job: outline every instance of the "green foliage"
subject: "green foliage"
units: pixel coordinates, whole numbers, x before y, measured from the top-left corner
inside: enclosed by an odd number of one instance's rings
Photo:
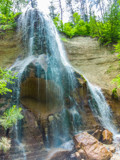
[[[0,0],[0,10],[1,14],[3,14],[7,16],[9,16],[10,12],[12,11],[12,7],[13,3],[11,0]]]
[[[21,108],[17,108],[14,104],[14,106],[4,112],[3,116],[0,117],[0,125],[6,130],[11,127],[15,124],[18,122],[16,121],[23,119],[23,115],[21,113],[22,109]]]
[[[89,22],[87,22],[81,19],[80,15],[78,13],[74,13],[73,16],[73,20],[74,21],[63,24],[63,23],[60,19],[58,14],[58,16],[54,18],[54,22],[56,26],[59,31],[64,33],[69,37],[71,38],[75,36],[87,36],[98,37],[99,42],[104,45],[113,44],[117,42],[120,38],[120,8],[118,4],[119,3],[115,3],[111,5],[111,6],[108,10],[103,16],[103,19],[99,19],[99,20],[93,15],[94,16],[90,16]]]
[[[5,30],[7,30],[12,29],[16,27],[16,23],[15,21],[16,17],[17,17],[22,13],[20,12],[16,13],[13,11],[13,7],[15,3],[15,1],[11,0],[0,0],[0,29]]]
[[[120,57],[120,39],[117,44],[118,45],[114,45],[115,49],[115,51],[119,53],[118,56],[119,59]]]
[[[112,83],[116,83],[118,88],[120,88],[120,74],[118,74],[112,81]],[[117,57],[118,57],[120,61],[120,42],[119,40],[117,45],[114,45],[116,53],[117,51],[118,53]],[[119,63],[120,63],[120,62],[119,61]]]
[[[7,88],[7,85],[8,83],[13,84],[13,82],[14,84],[13,79],[16,79],[16,74],[12,75],[14,74],[10,71],[3,69],[0,68],[0,94],[2,95],[7,93],[8,92],[12,92],[12,90]]]
[[[0,140],[0,150],[4,152],[2,153],[5,153],[10,150],[11,144],[11,140],[5,137],[2,137]]]
[[[117,100],[118,100],[117,88],[114,88],[112,91],[112,97]]]
[[[120,74],[116,76],[117,77],[112,80],[113,83],[117,83],[117,87],[120,88]]]
[[[64,23],[60,20],[59,15],[53,19],[55,25],[57,29],[61,32],[65,33],[68,37],[72,38],[74,36],[78,36],[78,35],[82,36],[86,36],[89,35],[90,29],[88,22],[85,22],[83,21],[78,13],[74,13],[73,16],[73,22],[70,22],[63,24]]]
[[[54,23],[57,29],[62,32],[63,30],[63,23],[61,19],[60,21],[60,15],[58,14],[53,20]]]
[[[90,27],[90,35],[93,37],[98,37],[99,40],[101,44],[107,45],[111,43],[116,43],[120,38],[120,10],[118,4],[114,3],[109,10],[109,11],[104,14],[103,19],[104,20],[96,20],[96,17],[94,16],[90,17],[90,23],[89,21]]]
[[[63,33],[65,33],[68,37],[72,38],[73,37],[75,32],[73,26],[74,25],[70,22],[66,23],[64,25]]]
[[[65,42],[68,42],[66,38],[62,37],[61,36],[61,40]]]

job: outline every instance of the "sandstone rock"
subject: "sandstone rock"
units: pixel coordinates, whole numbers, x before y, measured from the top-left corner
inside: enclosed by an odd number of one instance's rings
[[[109,150],[113,153],[115,153],[116,150],[114,146],[110,146]]]
[[[112,153],[105,148],[102,143],[101,143],[95,138],[86,132],[82,132],[84,133],[81,133],[77,135],[75,135],[73,139],[74,139],[76,149],[78,150],[81,149],[85,152],[88,158],[85,160],[108,160],[112,157]]]
[[[106,131],[105,129],[102,133],[102,142],[106,144],[112,144],[113,139],[113,135],[110,131],[106,129]]]
[[[92,135],[93,136],[99,141],[101,140],[102,136],[102,130],[97,129]]]
[[[78,150],[75,154],[76,159],[79,160],[83,159],[86,160],[88,159],[88,157],[84,151],[85,150],[79,149],[81,150]]]
[[[70,157],[70,152],[68,151],[59,151],[55,153],[54,153],[52,157],[48,159],[51,160],[68,160],[68,157]]]

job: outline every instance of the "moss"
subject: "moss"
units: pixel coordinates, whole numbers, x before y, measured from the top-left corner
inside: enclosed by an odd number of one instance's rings
[[[83,82],[87,82],[87,81],[82,74],[80,74],[82,79],[85,81]]]
[[[110,65],[106,72],[108,74],[112,72],[113,71],[113,67],[114,66]]]
[[[118,100],[118,97],[117,88],[114,88],[112,91],[112,98]]]

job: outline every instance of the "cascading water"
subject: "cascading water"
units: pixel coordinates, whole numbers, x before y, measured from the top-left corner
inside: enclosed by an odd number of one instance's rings
[[[37,5],[33,1],[32,8],[30,4],[24,13],[20,17],[18,21],[18,31],[20,38],[21,36],[24,52],[24,54],[16,60],[15,64],[10,68],[18,73],[18,82],[13,93],[14,101],[19,106],[20,102],[27,108],[29,108],[35,115],[36,113],[40,120],[40,126],[42,130],[43,134],[43,138],[46,146],[59,146],[70,139],[70,136],[78,132],[83,124],[82,116],[80,114],[80,108],[78,108],[78,104],[72,96],[77,87],[77,80],[75,76],[74,70],[67,60],[66,56],[59,37],[57,32],[51,19],[38,8]],[[91,97],[90,105],[92,110],[94,114],[99,120],[104,127],[115,133],[115,128],[111,121],[111,114],[110,109],[106,102],[104,97],[100,89],[92,85],[88,82],[88,86]],[[23,149],[22,150],[25,156],[25,150],[22,144]],[[69,105],[69,107],[65,106]],[[15,130],[18,131],[18,129]]]
[[[23,160],[27,160],[24,146],[20,141],[18,135],[18,131],[19,133],[18,128],[18,124],[16,124],[14,130],[15,128],[15,136],[16,136],[15,140],[17,144],[19,149],[22,153],[23,157]],[[14,158],[13,157],[13,159],[14,159]]]
[[[32,111],[40,115],[41,122],[42,128],[46,128],[43,131],[43,138],[47,146],[50,144],[57,146],[64,142],[70,138],[70,133],[78,132],[76,131],[79,130],[78,123],[81,123],[82,119],[80,118],[80,114],[77,110],[77,104],[73,98],[71,97],[71,93],[76,89],[77,85],[76,79],[72,68],[68,62],[63,48],[59,37],[55,27],[51,19],[38,8],[36,4],[35,5],[31,4],[36,8],[32,8],[30,4],[24,13],[20,17],[18,21],[18,32],[21,37],[23,44],[24,51],[24,55],[18,58],[15,63],[10,69],[18,72],[18,80],[19,84],[14,88],[18,88],[13,93],[19,92],[18,97],[14,96],[15,102],[17,99],[17,105],[19,105],[19,100],[25,106],[29,106]],[[66,99],[69,101],[69,108],[65,107],[66,105]],[[35,102],[35,106],[31,106],[31,101]],[[72,112],[70,108],[74,108],[75,112]],[[74,123],[74,127],[72,126]]]
[[[98,119],[104,128],[105,128],[111,131],[114,135],[114,137],[117,133],[117,129],[113,123],[113,119],[111,110],[105,99],[105,98],[100,88],[91,84],[88,80],[87,82],[88,86],[88,88],[90,92],[91,99],[89,101],[90,106],[93,113],[96,118],[98,118]]]
[[[113,117],[112,112],[109,105],[108,105],[102,92],[100,88],[97,86],[92,85],[89,81],[87,81],[88,91],[90,94],[89,105],[90,106],[93,113],[96,118],[97,119],[99,120],[102,126],[106,129],[107,129],[113,133],[113,136],[114,142],[113,142],[117,149],[116,148],[116,153],[117,151],[120,157],[120,149],[119,145],[120,135],[118,132],[117,128],[114,124],[113,121]]]

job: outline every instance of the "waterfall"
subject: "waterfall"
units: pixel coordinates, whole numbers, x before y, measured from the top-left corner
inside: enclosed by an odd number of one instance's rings
[[[18,124],[16,124],[14,130],[15,128],[15,134],[16,136],[15,140],[18,146],[20,151],[22,152],[23,158],[24,160],[28,160],[27,159],[24,146],[20,141],[18,135]]]
[[[117,133],[117,129],[113,123],[112,111],[111,111],[110,107],[107,103],[103,94],[100,88],[91,84],[89,81],[87,81],[88,89],[90,92],[91,99],[89,101],[90,106],[93,113],[96,118],[98,118],[98,119],[104,128],[108,129],[109,130],[113,133],[114,137]]]
[[[22,102],[22,104],[26,106],[26,102],[31,100],[33,98],[39,106],[27,106],[31,108],[30,109],[35,111],[37,108],[37,113],[40,114],[42,128],[46,129],[42,131],[43,133],[43,139],[48,147],[50,143],[54,146],[58,146],[70,139],[70,134],[76,133],[79,129],[82,122],[82,119],[79,112],[77,108],[77,104],[73,98],[71,97],[71,93],[74,92],[77,87],[77,83],[72,66],[68,62],[65,51],[63,47],[56,29],[50,17],[40,10],[38,6],[33,2],[31,7],[30,3],[26,9],[24,13],[22,14],[18,20],[18,33],[19,37],[22,41],[23,50],[23,54],[19,57],[10,69],[18,73],[18,82],[16,88],[14,92],[14,99],[17,105]],[[69,102],[69,108],[66,107],[66,98]],[[35,83],[30,84],[33,79]],[[35,87],[37,93],[38,94],[34,93]],[[71,111],[73,107],[74,112]],[[28,82],[29,84],[23,84]],[[46,117],[47,112],[49,113]]]
[[[14,95],[14,100],[18,106],[21,102],[26,108],[26,106],[36,114],[40,115],[39,117],[40,121],[40,125],[42,129],[43,137],[45,143],[47,147],[52,145],[56,147],[69,140],[70,140],[71,136],[72,135],[78,132],[83,124],[79,109],[79,105],[74,99],[71,95],[77,88],[77,81],[75,75],[75,71],[69,63],[67,59],[65,51],[60,40],[59,36],[53,23],[49,16],[39,9],[35,3],[32,2],[32,6],[29,4],[25,11],[18,20],[18,35],[22,42],[23,54],[18,58],[14,64],[10,69],[18,73],[18,82],[15,88]],[[114,133],[116,129],[111,121],[112,117],[111,113],[110,108],[106,102],[104,96],[99,88],[94,86],[88,82],[88,87],[90,92],[91,98],[90,102],[91,109],[96,117],[97,117],[103,126],[108,129]],[[65,101],[69,101],[69,108],[66,107],[67,102]],[[35,102],[34,105],[30,102],[33,100]],[[23,147],[23,155],[25,150]]]

